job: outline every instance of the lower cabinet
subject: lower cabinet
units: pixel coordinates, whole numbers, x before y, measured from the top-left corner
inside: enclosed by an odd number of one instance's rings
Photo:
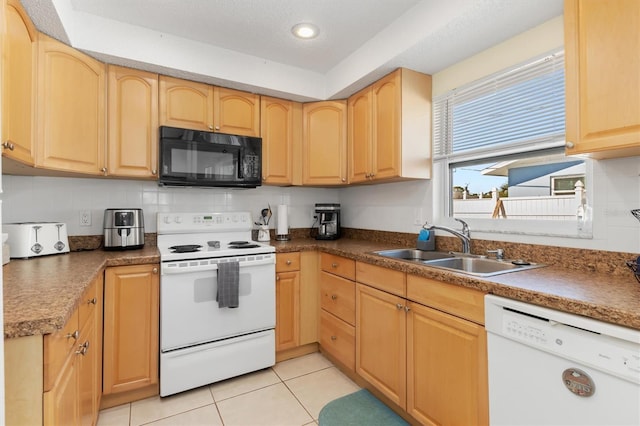
[[[159,268],[157,264],[112,267],[105,269],[104,316],[103,402],[102,408],[112,406],[153,395],[158,394],[159,324]]]
[[[85,293],[78,308],[61,332],[45,336],[44,341],[44,369],[43,424],[48,425],[84,425],[91,426],[96,424],[101,394],[100,386],[102,375],[101,335],[99,331],[102,327],[102,277],[98,277]]]
[[[484,312],[482,292],[430,279],[406,274],[372,265],[356,262],[356,373],[419,422],[426,425],[488,425],[488,390],[486,344],[486,332],[483,326]]]
[[[278,253],[276,259],[276,360],[280,361],[312,352],[317,351],[319,315],[318,282],[318,253],[314,251]]]

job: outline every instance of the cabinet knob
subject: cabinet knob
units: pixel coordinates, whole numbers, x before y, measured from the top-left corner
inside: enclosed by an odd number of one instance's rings
[[[209,130],[213,130],[214,129],[213,125],[210,125],[208,126]]]
[[[152,175],[157,175],[157,171],[156,169],[152,169],[151,172]]]
[[[87,299],[87,304],[91,304],[96,305],[97,303],[97,298],[93,297],[95,298],[92,298],[88,300]]]
[[[79,336],[79,330],[75,330],[73,333],[69,333],[64,337],[69,338],[74,338],[72,339],[77,340]]]
[[[280,280],[280,276],[278,275],[276,275],[276,281],[279,281]]]
[[[408,306],[404,306],[405,313],[406,312],[408,312],[412,309]]]
[[[337,336],[333,335],[331,337],[332,342],[333,341],[337,340]]]
[[[158,273],[158,268],[156,267],[155,266],[152,270],[153,273],[156,274]]]
[[[565,147],[569,149],[573,149],[575,146],[575,144],[574,143],[570,141],[566,141],[565,146]]]
[[[15,147],[14,143],[9,140],[7,141],[5,141],[2,145],[3,149],[8,149],[11,151],[12,151],[16,148]]]
[[[375,173],[372,173],[368,176],[372,179],[373,179],[375,175]]]
[[[81,345],[78,346],[78,350],[74,353],[85,356],[87,352],[89,347],[89,341],[87,341]]]
[[[331,299],[333,300],[337,300],[337,296],[338,295],[334,294],[332,296],[331,294]]]
[[[291,260],[287,260],[286,263],[287,265],[291,265],[292,263],[292,261]]]
[[[404,308],[404,305],[403,305],[399,303],[397,303],[396,306],[398,310],[400,310]]]
[[[105,175],[107,174],[107,169],[108,168],[104,167],[99,170]]]
[[[346,178],[342,178],[341,180],[342,182],[346,182]]]
[[[332,263],[331,266],[333,268],[337,268],[338,266],[338,264],[336,263]]]
[[[220,130],[220,126],[215,126],[215,130]]]

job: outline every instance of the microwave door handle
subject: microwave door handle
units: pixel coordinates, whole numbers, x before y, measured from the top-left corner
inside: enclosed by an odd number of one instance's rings
[[[240,148],[238,152],[238,179],[242,180],[244,177],[243,169],[244,149]]]

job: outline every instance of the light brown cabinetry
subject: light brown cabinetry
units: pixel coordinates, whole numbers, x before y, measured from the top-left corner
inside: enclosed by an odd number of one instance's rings
[[[390,181],[408,179],[425,179],[431,177],[431,76],[406,69],[398,69],[370,86],[348,98],[348,111],[349,183],[373,181]]]
[[[18,0],[3,0],[5,12],[4,17],[4,29],[1,40],[3,52],[2,71],[2,155],[29,165],[33,165],[35,153],[33,131],[35,112],[35,84],[37,72],[37,43],[38,33]]]
[[[321,253],[320,287],[321,321],[320,344],[324,352],[328,354],[352,371],[355,369],[355,285],[354,281],[355,275],[355,261],[350,259],[325,253]]]
[[[300,253],[297,252],[293,253],[277,254],[276,268],[276,351],[280,351],[293,348],[299,346],[300,306]]]
[[[112,176],[144,178],[157,178],[158,144],[158,75],[149,72],[109,65],[108,70],[108,134],[107,173]]]
[[[201,83],[164,76],[160,76],[159,97],[160,125],[172,126],[197,130],[211,131],[251,136],[258,136],[260,129],[260,102],[259,95],[224,88],[216,87]]]
[[[154,264],[112,267],[105,269],[104,335],[103,390],[104,399],[102,407],[112,406],[158,393],[159,323],[159,282],[158,265]]]
[[[81,304],[60,332],[44,336],[44,365],[43,424],[48,425],[69,424],[94,425],[97,420],[101,392],[102,362],[101,341],[102,315],[102,277],[98,277],[90,286],[81,299]]]
[[[488,411],[488,391],[486,341],[486,332],[484,328],[484,305],[482,292],[412,275],[407,275],[407,298],[415,302],[408,302],[407,338],[407,412],[424,424],[464,424],[485,425],[489,424]]]
[[[637,55],[640,50],[640,38],[637,31],[640,26],[640,3],[636,0],[616,0],[604,2],[595,0],[564,0],[566,110],[566,154],[587,154],[595,158],[603,158],[640,155],[640,62]]]
[[[262,138],[262,149],[263,159],[262,164],[263,184],[274,185],[290,185],[294,183],[294,150],[296,143],[300,144],[302,120],[302,104],[291,101],[262,96],[260,110],[261,114],[260,127],[260,134]]]
[[[105,65],[98,61],[60,42],[40,33],[38,44],[37,123],[37,147],[36,166],[54,170],[87,174],[101,175],[106,173],[105,162]]]
[[[302,185],[345,185],[347,181],[347,110],[346,101],[321,101],[323,102],[304,103],[303,108],[303,138],[302,161]]]

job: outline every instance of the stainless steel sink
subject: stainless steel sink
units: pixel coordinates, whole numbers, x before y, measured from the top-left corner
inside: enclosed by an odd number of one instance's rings
[[[453,258],[436,260],[422,263],[430,266],[468,274],[483,277],[531,269],[546,266],[540,264],[528,263],[520,261],[502,260],[497,260],[478,257],[457,256]]]
[[[397,249],[393,250],[385,250],[373,252],[376,254],[386,257],[402,260],[421,262],[435,260],[445,259],[454,257],[454,255],[448,252],[426,251],[415,249]]]
[[[375,254],[386,257],[421,264],[432,267],[444,269],[476,276],[486,277],[506,273],[526,270],[546,266],[541,264],[530,263],[519,260],[518,261],[489,259],[483,256],[458,253],[431,251],[425,251],[414,249],[395,249],[393,250],[385,250],[373,252]]]

